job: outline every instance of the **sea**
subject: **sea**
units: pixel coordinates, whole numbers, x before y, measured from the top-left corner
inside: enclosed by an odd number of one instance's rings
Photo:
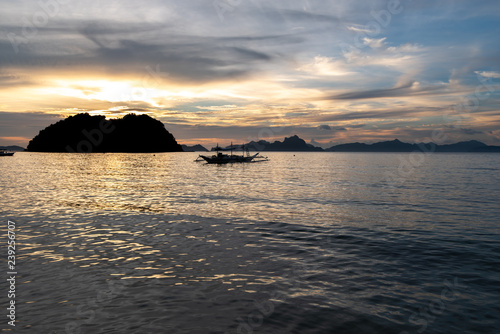
[[[268,152],[268,162],[243,164],[209,165],[194,161],[199,153],[114,154],[68,154],[18,152],[12,157],[0,157],[0,226],[1,250],[0,291],[2,332],[63,334],[86,333],[250,334],[255,333],[291,334],[370,333],[397,334],[446,333],[500,333],[500,154],[404,153]],[[7,245],[14,239],[15,249]]]

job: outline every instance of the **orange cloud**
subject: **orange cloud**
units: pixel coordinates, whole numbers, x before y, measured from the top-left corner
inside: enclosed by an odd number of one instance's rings
[[[32,138],[20,137],[0,137],[0,140],[2,140],[2,146],[15,145],[25,146],[24,145]]]

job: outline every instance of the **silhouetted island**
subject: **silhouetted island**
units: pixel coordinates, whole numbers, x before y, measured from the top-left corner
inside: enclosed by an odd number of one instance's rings
[[[192,146],[185,145],[181,145],[184,152],[208,152],[208,149],[199,144],[197,144]]]
[[[307,143],[302,139],[296,135],[285,138],[283,142],[277,141],[271,143],[264,140],[252,141],[243,145],[251,151],[284,151],[307,152],[319,152],[323,151],[330,152],[413,152],[417,151],[430,152],[483,153],[500,153],[500,146],[490,146],[475,140],[459,142],[454,144],[440,145],[433,143],[414,143],[416,144],[404,143],[397,139],[390,141],[386,141],[368,144],[358,142],[335,145],[326,149],[319,148]],[[241,150],[241,145],[233,145],[232,150]],[[229,145],[226,150],[231,148]]]
[[[459,142],[454,144],[440,145],[431,142],[429,143],[421,143],[411,144],[402,142],[397,139],[391,141],[387,141],[370,144],[358,143],[352,143],[336,145],[325,150],[325,151],[336,152],[412,152],[416,151],[429,152],[445,152],[468,153],[483,153],[487,152],[491,153],[496,152],[500,152],[500,146],[489,146],[481,142],[475,140]]]
[[[248,150],[261,151],[293,151],[312,152],[323,151],[323,149],[312,145],[307,143],[296,135],[288,137],[283,140],[283,142],[277,141],[271,143],[267,141],[263,140],[257,141],[259,142],[252,141],[244,145],[250,149]]]
[[[0,146],[0,150],[1,149],[9,151],[23,151],[26,149],[24,148],[19,146],[13,145],[9,146]]]
[[[129,114],[120,119],[106,120],[105,116],[92,116],[87,113],[81,113],[57,122],[40,131],[28,144],[27,151],[36,152],[77,152],[81,153],[102,152],[144,153],[159,152],[183,152],[182,147],[176,141],[172,134],[166,130],[163,123],[146,115]]]

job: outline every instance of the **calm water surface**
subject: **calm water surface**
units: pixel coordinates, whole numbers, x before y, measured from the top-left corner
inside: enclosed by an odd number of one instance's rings
[[[5,241],[7,220],[15,220],[17,236],[16,333],[284,333],[500,333],[500,291],[500,154],[432,154],[412,168],[401,168],[401,163],[409,154],[332,153],[269,153],[270,162],[220,166],[195,163],[196,153],[135,154],[51,154],[19,152],[13,157],[0,157],[1,229]],[[8,285],[1,279],[1,304],[6,306]],[[1,329],[10,329],[4,315]],[[7,267],[5,254],[2,263],[5,279]],[[390,182],[390,175],[397,176],[398,182]]]

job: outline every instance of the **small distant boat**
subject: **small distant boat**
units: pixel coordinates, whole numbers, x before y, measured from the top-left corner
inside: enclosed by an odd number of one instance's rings
[[[200,155],[195,161],[206,161],[207,164],[217,164],[238,163],[242,163],[257,162],[268,161],[268,158],[263,156],[259,156],[259,152],[250,156],[249,149],[242,145],[243,154],[239,155],[233,154],[233,147],[232,143],[229,149],[223,149],[217,145],[215,148],[216,154],[211,156]],[[219,151],[226,151],[231,150],[230,154],[225,154]]]
[[[11,152],[7,151],[4,149],[0,149],[0,156],[13,156],[15,152]]]

